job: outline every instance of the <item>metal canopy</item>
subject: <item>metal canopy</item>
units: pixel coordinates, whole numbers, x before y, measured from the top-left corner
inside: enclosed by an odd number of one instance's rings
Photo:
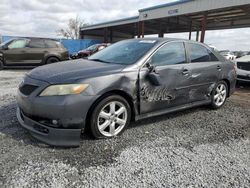
[[[204,42],[205,34],[205,30],[213,30],[226,29],[250,27],[250,0],[184,0],[139,10],[139,16],[92,25],[81,28],[81,38],[97,38],[102,39],[106,42],[112,42],[124,39],[138,37],[143,37],[146,35],[158,34],[159,37],[163,37],[165,33],[169,33],[190,32],[189,39],[191,39],[191,32],[196,31],[197,35],[196,40],[200,38],[200,42]],[[201,31],[201,36],[198,35]]]

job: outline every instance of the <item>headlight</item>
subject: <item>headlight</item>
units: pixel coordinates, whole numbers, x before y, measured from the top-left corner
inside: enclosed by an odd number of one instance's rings
[[[39,96],[52,96],[65,95],[78,94],[84,91],[88,86],[88,84],[66,84],[62,85],[53,85],[49,86],[45,89],[43,90]]]

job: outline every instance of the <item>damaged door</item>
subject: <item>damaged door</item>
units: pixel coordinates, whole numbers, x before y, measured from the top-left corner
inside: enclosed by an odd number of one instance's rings
[[[191,74],[187,68],[187,61],[185,48],[183,42],[170,42],[165,44],[156,51],[142,68],[140,72],[140,110],[141,114],[143,114],[154,111],[165,109],[170,107],[179,106],[190,102],[187,96],[189,88],[180,87],[184,85],[189,85],[187,77]],[[178,90],[177,88],[182,88]]]
[[[212,52],[211,50],[201,44],[199,44],[191,42],[186,42],[187,50],[188,54],[188,58],[190,62],[187,66],[187,68],[192,74],[188,77],[190,85],[182,86],[185,87],[190,87],[189,92],[188,94],[191,102],[199,101],[208,100],[214,86],[220,79],[222,70],[222,64]]]

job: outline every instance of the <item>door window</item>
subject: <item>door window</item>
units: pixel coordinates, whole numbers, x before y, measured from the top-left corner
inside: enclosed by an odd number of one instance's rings
[[[56,47],[60,46],[60,42],[51,40],[45,40],[46,46],[46,47],[51,48],[58,48]]]
[[[13,41],[11,44],[9,44],[8,48],[11,49],[25,48],[26,46],[27,40],[23,39],[21,39]]]
[[[177,64],[181,64],[186,63],[186,56],[185,52],[184,43],[180,42],[172,42],[168,44],[167,44],[162,47],[152,56],[150,60],[150,64],[160,66]]]
[[[36,40],[32,39],[29,44],[29,47],[32,48],[45,48],[44,40],[38,40],[34,39]]]
[[[199,44],[196,44],[188,43],[189,49],[190,58],[191,62],[195,63],[196,62],[203,62],[218,61],[218,60],[214,54],[209,50],[205,47]]]

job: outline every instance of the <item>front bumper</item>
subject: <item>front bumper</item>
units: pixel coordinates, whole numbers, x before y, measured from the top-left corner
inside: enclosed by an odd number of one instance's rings
[[[246,82],[250,82],[250,71],[243,70],[239,69],[237,69],[237,81]]]
[[[80,142],[80,139],[81,129],[67,129],[55,128],[47,126],[32,119],[24,115],[24,113],[19,109],[21,108],[17,108],[17,118],[20,124],[31,133],[32,136],[41,141],[50,145],[57,146],[79,146]]]
[[[85,124],[88,111],[93,103],[99,96],[88,95],[87,92],[76,95],[59,96],[41,97],[38,94],[51,84],[46,82],[34,79],[26,75],[22,84],[20,84],[17,95],[17,101],[18,105],[17,116],[19,121],[22,126],[30,131],[33,136],[42,141],[50,145],[61,146],[75,146],[79,145],[80,140],[80,136],[81,130],[85,129]],[[23,89],[28,85],[32,85],[32,90],[28,89]],[[38,86],[34,88],[33,86]]]

